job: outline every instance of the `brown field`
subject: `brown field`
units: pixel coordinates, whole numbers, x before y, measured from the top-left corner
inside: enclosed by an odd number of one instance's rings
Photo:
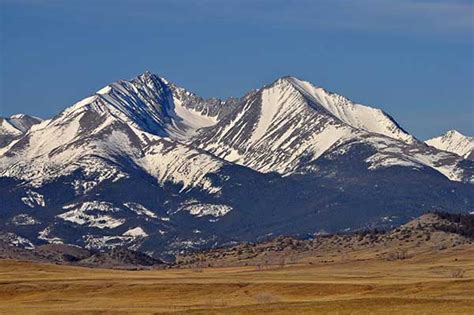
[[[320,262],[259,268],[253,267],[154,270],[150,271],[125,271],[84,268],[4,260],[0,261],[0,313],[5,314],[82,314],[86,313],[101,314],[153,313],[160,314],[314,314],[322,313],[343,314],[474,314],[474,246],[467,245],[438,252],[415,255],[409,259],[390,261],[360,256],[328,263]]]

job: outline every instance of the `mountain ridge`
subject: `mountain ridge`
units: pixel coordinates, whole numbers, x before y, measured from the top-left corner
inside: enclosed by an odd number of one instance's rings
[[[148,72],[132,79],[113,82],[47,120],[35,124],[0,150],[0,196],[2,229],[12,234],[11,242],[29,242],[32,246],[58,242],[99,249],[123,246],[152,253],[174,254],[185,249],[214,246],[236,241],[259,239],[270,233],[303,235],[323,230],[358,229],[370,225],[386,225],[385,217],[394,217],[390,224],[401,224],[414,215],[433,209],[464,212],[472,210],[474,163],[454,154],[430,147],[404,131],[395,120],[380,110],[355,103],[295,78],[280,78],[239,98],[220,99],[216,98],[205,99],[158,76]]]

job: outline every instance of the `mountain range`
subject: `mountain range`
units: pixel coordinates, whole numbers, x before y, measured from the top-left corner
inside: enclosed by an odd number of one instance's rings
[[[293,77],[283,77],[266,86],[249,92],[242,97],[223,100],[216,98],[205,99],[155,74],[147,72],[135,78],[112,83],[45,121],[25,114],[0,119],[0,240],[27,248],[49,243],[73,244],[96,250],[124,247],[141,251],[159,258],[194,249],[263,239],[280,235],[310,236],[323,233],[400,225],[427,211],[468,212],[473,210],[474,192],[474,168],[472,138],[452,132],[424,143],[407,132],[390,116],[381,110],[353,102],[347,98]]]

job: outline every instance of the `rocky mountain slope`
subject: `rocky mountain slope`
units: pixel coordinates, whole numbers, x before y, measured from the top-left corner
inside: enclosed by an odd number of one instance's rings
[[[467,212],[472,210],[474,191],[474,163],[455,154],[433,148],[411,136],[383,111],[353,102],[346,98],[292,77],[285,77],[241,97],[224,100],[202,98],[156,75],[147,72],[131,80],[114,82],[49,119],[31,125],[0,148],[0,229],[11,236],[9,241],[34,247],[47,243],[75,244],[91,249],[108,249],[122,246],[156,255],[172,255],[190,249],[216,246],[233,242],[253,241],[272,235],[291,234],[300,235],[401,224],[427,210]]]
[[[425,143],[440,150],[451,152],[463,157],[467,159],[474,160],[474,137],[466,136],[462,134],[455,130],[450,130],[444,134],[444,135],[427,140]]]

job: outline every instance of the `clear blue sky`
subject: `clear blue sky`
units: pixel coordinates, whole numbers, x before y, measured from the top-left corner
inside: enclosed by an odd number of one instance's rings
[[[148,70],[163,76],[204,97],[240,96],[247,91],[271,82],[279,76],[292,75],[346,96],[355,101],[382,108],[390,114],[406,129],[422,140],[453,128],[474,136],[474,1],[349,0],[253,1],[182,0],[178,1],[92,1],[0,0],[1,23],[0,62],[0,115],[5,116],[20,112],[47,118],[112,81],[129,78]]]

